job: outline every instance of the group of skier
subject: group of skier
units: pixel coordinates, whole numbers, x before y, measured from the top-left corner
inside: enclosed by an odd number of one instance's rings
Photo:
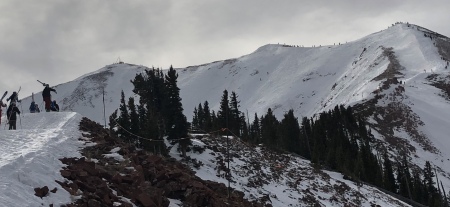
[[[18,93],[20,90],[17,92],[14,91],[10,97],[6,99],[7,103],[9,100],[9,106],[6,113],[7,117],[7,124],[9,124],[9,130],[16,130],[16,127],[17,115],[21,113],[18,107],[17,108],[17,103],[21,102],[18,97]],[[49,84],[46,84],[39,81],[45,87],[42,93],[44,104],[45,102],[45,109],[47,112],[52,111],[59,111],[59,106],[56,102],[55,100],[51,101],[51,91],[57,93],[56,90],[50,87]],[[34,99],[34,95],[33,93],[32,100],[30,107],[29,106],[30,113],[39,113],[40,111],[38,104],[35,103]],[[3,96],[0,100],[0,123],[1,125],[1,120],[2,108],[8,106],[4,103],[3,102],[3,98],[6,96],[7,92],[5,92]]]

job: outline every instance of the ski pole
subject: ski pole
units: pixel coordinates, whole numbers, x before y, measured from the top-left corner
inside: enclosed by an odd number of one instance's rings
[[[22,103],[20,101],[20,105],[22,114],[23,117],[23,115],[24,111],[23,113]],[[20,115],[19,116],[20,118]]]
[[[19,114],[19,118],[21,129],[24,129],[22,127],[21,120],[21,116]]]

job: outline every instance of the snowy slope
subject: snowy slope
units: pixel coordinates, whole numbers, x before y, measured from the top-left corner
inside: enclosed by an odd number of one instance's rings
[[[256,112],[260,115],[266,112],[268,107],[272,108],[278,117],[290,109],[294,109],[297,116],[312,116],[319,112],[333,108],[336,104],[344,104],[348,105],[363,99],[378,87],[380,81],[371,81],[385,70],[389,62],[386,58],[382,57],[382,47],[388,48],[392,46],[402,65],[406,68],[405,80],[431,69],[435,72],[443,71],[444,64],[429,38],[424,37],[423,33],[405,25],[400,24],[355,41],[340,45],[314,47],[290,47],[283,45],[267,45],[260,48],[253,53],[242,57],[179,70],[179,84],[187,117],[191,118],[193,108],[201,102],[208,100],[212,109],[218,110],[220,98],[224,89],[236,92],[241,99],[241,109],[252,114]]]
[[[103,125],[105,121],[103,109],[103,91],[104,93],[106,121],[108,122],[108,118],[111,113],[119,107],[120,101],[120,95],[122,90],[124,91],[126,96],[129,97],[132,95],[133,84],[129,81],[134,78],[136,74],[141,72],[147,67],[128,64],[112,64],[91,73],[82,76],[72,81],[54,86],[53,88],[57,91],[57,93],[51,92],[52,100],[56,100],[59,106],[61,111],[72,111],[77,112]],[[40,109],[44,112],[44,104],[41,91],[34,94],[34,98]],[[28,108],[32,100],[31,96],[24,98],[22,104],[24,110],[28,111]],[[41,90],[45,88],[37,82],[36,86]]]
[[[358,186],[353,182],[343,179],[342,175],[335,172],[314,170],[310,162],[299,157],[287,154],[282,155],[260,147],[253,147],[245,145],[237,139],[231,137],[230,144],[231,163],[230,161],[231,177],[230,187],[244,192],[246,199],[264,201],[274,206],[289,206],[293,207],[300,206],[383,206],[409,206],[409,205],[384,193],[377,189],[366,185]],[[222,183],[228,185],[226,177],[226,143],[226,138],[203,135],[196,135],[204,138],[193,140],[193,145],[205,149],[201,153],[197,151],[189,151],[187,155],[201,165],[193,168],[198,176],[203,179]],[[170,155],[182,161],[176,145],[171,148]]]
[[[81,136],[78,127],[81,116],[73,111],[66,113],[28,114],[23,114],[17,124],[18,130],[14,131],[4,130],[4,124],[5,116],[2,117],[3,122],[0,129],[0,206],[34,207],[40,204],[47,206],[52,203],[57,206],[71,202],[70,194],[61,188],[54,180],[64,180],[59,171],[63,165],[58,159],[64,157],[80,157],[78,150],[84,144],[78,140]],[[50,190],[57,188],[56,192],[42,199],[34,195],[34,188],[40,187],[48,186]]]

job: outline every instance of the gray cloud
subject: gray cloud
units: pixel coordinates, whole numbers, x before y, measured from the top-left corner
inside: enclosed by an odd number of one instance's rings
[[[167,68],[172,64],[176,67],[185,67],[245,55],[268,43],[282,43],[307,46],[351,41],[386,28],[394,22],[401,21],[417,24],[448,36],[450,35],[450,29],[447,25],[450,15],[446,8],[450,8],[450,3],[442,0],[426,1],[412,0],[408,1],[394,0],[363,1],[353,0],[302,1],[294,0],[277,1],[267,0],[195,0],[182,1],[168,0],[164,1],[148,0],[122,1],[118,0],[104,1],[59,1],[55,0],[25,1],[4,0],[0,2],[0,66],[3,78],[0,84],[0,90],[16,90],[21,84],[23,88],[22,97],[41,90],[36,78],[54,85],[65,82],[114,62],[120,56],[124,62]]]

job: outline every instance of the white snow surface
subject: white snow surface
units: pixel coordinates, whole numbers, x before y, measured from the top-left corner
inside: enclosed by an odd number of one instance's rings
[[[60,173],[63,165],[59,159],[65,157],[80,157],[79,148],[83,146],[84,141],[79,141],[81,134],[77,128],[82,116],[74,112],[67,112],[63,113],[44,113],[36,114],[24,113],[17,122],[18,130],[4,130],[5,116],[2,117],[2,124],[0,127],[0,206],[16,207],[32,207],[41,205],[46,206],[50,204],[58,206],[72,202],[70,194],[61,187],[55,180],[64,181]],[[50,190],[57,188],[56,193],[51,193],[42,199],[34,195],[34,188],[40,187],[48,186]]]
[[[58,206],[70,203],[77,199],[77,196],[72,196],[58,184],[54,180],[65,181],[59,171],[65,166],[59,159],[65,157],[81,157],[80,149],[91,144],[88,139],[80,139],[83,136],[79,130],[79,126],[82,116],[75,112],[53,112],[31,113],[24,112],[20,115],[20,119],[17,122],[17,130],[11,130],[5,129],[5,123],[6,117],[2,115],[2,123],[0,126],[0,206],[15,207],[24,207],[47,206],[51,204]],[[34,195],[34,188],[41,188],[47,185],[50,190],[57,188],[56,194],[49,192],[48,196],[41,198]],[[104,155],[121,161],[124,158],[116,152],[121,148],[114,148],[111,153]],[[180,206],[180,201],[170,199],[170,206]]]

